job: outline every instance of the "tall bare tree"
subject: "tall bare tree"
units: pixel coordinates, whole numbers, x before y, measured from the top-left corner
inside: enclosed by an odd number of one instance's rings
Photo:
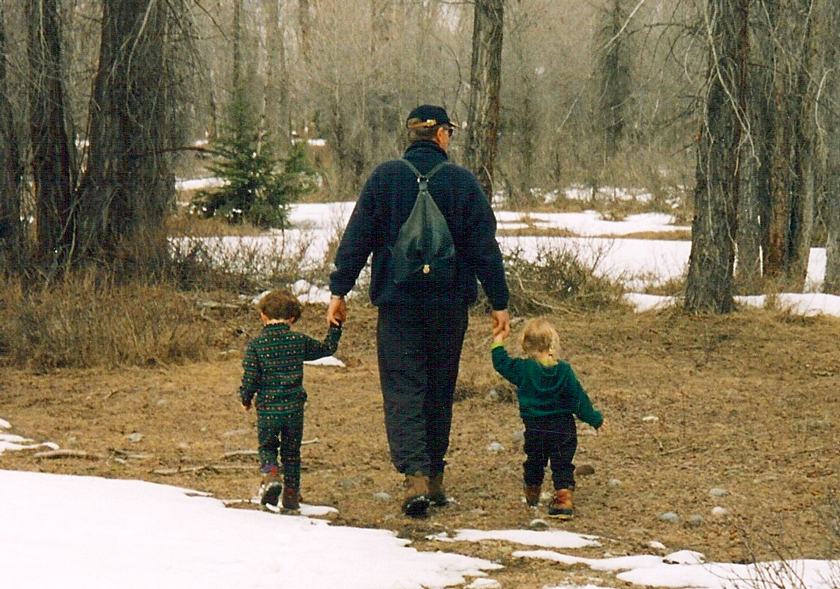
[[[279,144],[287,144],[290,135],[289,106],[289,89],[286,52],[280,13],[280,0],[263,0],[263,8],[267,18],[266,29],[266,64],[263,107],[264,128],[277,139]]]
[[[503,36],[504,30],[504,0],[475,0],[472,46],[472,57],[470,75],[470,92],[467,135],[467,164],[476,174],[486,194],[491,197],[493,193],[493,177],[498,143]]]
[[[782,280],[800,289],[804,286],[808,262],[808,255],[812,236],[815,194],[814,185],[814,146],[813,95],[810,90],[813,61],[813,0],[783,0],[779,2],[765,2],[775,41],[773,64],[773,92],[770,106],[772,135],[769,169],[770,177],[770,205],[767,223],[767,242],[764,254],[764,275]]]
[[[763,271],[763,252],[767,251],[769,238],[767,222],[770,216],[771,196],[771,180],[770,165],[772,161],[773,127],[772,107],[773,101],[773,77],[772,57],[775,53],[775,43],[772,23],[775,19],[774,15],[775,7],[771,5],[766,9],[760,5],[753,7],[748,22],[750,38],[750,58],[754,65],[747,70],[746,92],[744,96],[748,134],[744,135],[743,154],[741,161],[741,189],[738,213],[737,256],[737,267],[736,271],[739,287],[748,292],[758,292],[761,286]]]
[[[303,58],[304,63],[308,65],[311,57],[312,33],[312,12],[310,4],[310,0],[298,0],[298,29],[300,37],[300,48]]]
[[[4,2],[0,1],[0,269],[4,264],[4,258],[7,263],[14,263],[21,253],[21,215],[20,188],[23,173],[13,112],[9,95],[10,91],[7,74],[8,64],[8,52],[5,27],[6,18]]]
[[[26,0],[26,16],[28,27],[28,52],[31,76],[30,81],[29,115],[32,150],[33,179],[35,190],[37,239],[38,243],[37,255],[44,263],[63,265],[72,260],[76,243],[76,223],[74,207],[74,181],[72,171],[73,144],[67,126],[61,32],[58,0]]]
[[[625,0],[607,0],[602,9],[600,30],[597,39],[599,44],[596,59],[595,78],[597,82],[596,116],[598,123],[599,134],[603,139],[603,157],[608,160],[614,157],[624,136],[627,122],[628,101],[630,96],[629,38],[627,32],[629,13],[625,6]]]
[[[93,91],[89,135],[89,157],[81,188],[87,254],[96,256],[100,252],[125,255],[130,263],[153,264],[162,260],[167,252],[162,220],[173,200],[173,184],[166,149],[171,147],[177,126],[173,110],[177,96],[173,75],[172,62],[176,49],[172,45],[172,39],[184,22],[178,22],[180,2],[160,2],[156,0],[105,0],[103,10],[99,64]]]
[[[710,44],[705,108],[698,149],[695,194],[695,214],[692,227],[692,243],[686,289],[685,307],[688,311],[726,313],[733,309],[733,277],[739,186],[739,168],[744,112],[742,98],[744,90],[747,58],[747,18],[750,0],[707,0],[704,12],[704,24]]]
[[[823,211],[826,231],[826,265],[823,288],[823,292],[840,296],[840,71],[840,34],[837,29],[840,25],[840,3],[827,1],[822,3],[818,20],[821,24],[819,38],[826,49],[824,53],[824,74],[821,78],[818,103],[817,117],[821,156],[824,168]]]

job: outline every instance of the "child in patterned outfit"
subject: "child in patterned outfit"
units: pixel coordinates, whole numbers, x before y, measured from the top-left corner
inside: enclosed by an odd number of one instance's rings
[[[526,359],[510,357],[504,347],[504,337],[500,334],[495,337],[492,346],[493,367],[506,379],[516,385],[520,414],[525,426],[524,490],[527,504],[534,507],[538,504],[546,466],[550,463],[555,492],[548,509],[548,516],[563,519],[573,518],[572,492],[575,486],[573,458],[577,447],[575,416],[600,431],[608,422],[594,409],[586,392],[581,386],[570,365],[556,358],[559,337],[555,328],[547,321],[535,318],[526,325],[522,338],[522,349],[530,357]]]
[[[263,479],[260,501],[262,505],[277,505],[281,495],[283,509],[299,510],[301,461],[300,450],[302,441],[306,395],[303,385],[303,362],[335,354],[341,334],[341,325],[331,325],[324,341],[320,342],[304,334],[292,331],[290,327],[302,314],[302,305],[292,294],[284,291],[271,291],[262,297],[256,306],[264,326],[261,332],[248,343],[242,363],[244,372],[239,393],[242,405],[247,412],[256,400],[259,457]],[[281,485],[278,466],[278,449],[283,469],[283,482]]]

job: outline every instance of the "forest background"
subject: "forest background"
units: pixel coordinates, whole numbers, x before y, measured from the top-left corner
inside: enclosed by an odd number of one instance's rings
[[[609,195],[620,186],[653,194],[643,207],[693,219],[691,260],[682,293],[688,311],[732,312],[735,294],[803,289],[810,247],[826,247],[825,293],[840,292],[840,149],[837,3],[826,0],[608,0],[584,3],[553,0],[478,0],[469,4],[438,1],[238,0],[206,2],[192,0],[30,0],[0,3],[0,266],[5,277],[20,281],[20,293],[35,285],[52,285],[81,269],[106,270],[107,279],[176,277],[181,283],[200,255],[173,255],[170,239],[177,206],[175,178],[211,172],[225,176],[227,189],[200,195],[193,211],[232,223],[285,228],[287,204],[300,199],[351,200],[374,164],[401,152],[404,113],[421,102],[442,103],[465,127],[453,142],[452,157],[474,171],[493,200],[515,208],[575,207],[560,197],[547,206],[545,196],[581,185],[615,215],[626,214]]]

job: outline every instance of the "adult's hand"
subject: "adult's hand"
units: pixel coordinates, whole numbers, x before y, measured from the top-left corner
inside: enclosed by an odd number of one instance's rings
[[[337,326],[343,324],[347,318],[347,314],[346,303],[343,297],[331,297],[326,316],[328,324],[330,326],[335,325]]]
[[[505,338],[509,335],[511,327],[510,326],[510,317],[507,310],[500,310],[502,311],[493,310],[491,314],[492,320],[493,337],[500,335]]]

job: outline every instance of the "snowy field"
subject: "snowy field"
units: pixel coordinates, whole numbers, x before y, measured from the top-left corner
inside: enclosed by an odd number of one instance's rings
[[[0,470],[0,586],[18,589],[130,589],[254,589],[258,588],[333,589],[413,589],[458,586],[473,589],[505,589],[489,576],[500,566],[485,560],[458,555],[447,551],[450,542],[504,541],[519,547],[513,557],[548,560],[567,565],[581,565],[615,574],[616,578],[639,586],[713,589],[786,588],[831,589],[840,584],[840,562],[810,560],[761,563],[755,566],[704,562],[703,554],[684,550],[661,556],[665,547],[653,541],[650,553],[622,557],[582,558],[574,555],[574,548],[601,546],[598,537],[559,530],[460,530],[454,538],[436,536],[441,548],[435,552],[419,552],[389,531],[335,526],[315,517],[326,510],[304,505],[299,516],[228,508],[219,500],[186,489],[145,482]],[[6,443],[8,423],[0,420],[0,453]]]
[[[499,241],[504,252],[517,251],[527,259],[545,250],[573,252],[582,263],[592,266],[595,273],[622,282],[628,291],[627,300],[643,311],[680,303],[670,298],[642,294],[646,288],[680,278],[686,275],[691,246],[689,241],[665,240],[650,240],[621,237],[640,233],[688,231],[691,227],[674,225],[671,215],[659,213],[631,215],[622,221],[604,221],[595,210],[576,213],[542,213],[534,214],[500,211],[497,215],[499,232],[530,226],[543,230],[548,229],[572,231],[576,237],[500,236]],[[330,245],[352,212],[353,202],[293,205],[289,219],[294,227],[281,235],[278,231],[262,237],[245,237],[200,238],[211,245],[207,250],[227,260],[235,259],[235,252],[244,244],[248,259],[254,259],[254,250],[264,252],[266,258],[287,252],[297,252],[301,243],[306,243],[303,263],[316,267],[324,263]],[[799,314],[827,314],[840,316],[840,297],[819,294],[825,272],[825,248],[811,248],[805,293],[782,293],[777,298],[778,307]],[[301,282],[295,285],[296,294],[309,302],[327,302],[330,294],[321,286]],[[762,307],[765,303],[765,296],[737,297],[739,303]]]
[[[497,564],[448,552],[452,542],[504,541],[518,546],[515,557],[581,565],[614,574],[617,580],[650,587],[743,589],[759,587],[825,589],[840,587],[840,562],[806,560],[750,566],[726,563],[706,563],[702,554],[686,551],[670,553],[662,544],[652,543],[650,553],[624,557],[582,558],[574,555],[575,548],[600,546],[599,538],[564,531],[504,530],[492,531],[460,530],[455,537],[437,537],[439,552],[419,552],[389,531],[332,526],[318,517],[326,508],[305,505],[300,516],[228,508],[219,500],[185,489],[137,481],[17,472],[0,470],[0,587],[28,589],[51,588],[120,588],[191,589],[282,587],[306,589],[413,589],[458,586],[474,589],[506,589],[490,578]],[[546,247],[571,247],[578,253],[599,258],[598,270],[636,289],[684,275],[691,243],[616,238],[621,235],[688,228],[672,226],[669,215],[637,215],[620,222],[603,221],[596,213],[519,215],[511,212],[499,212],[500,229],[528,225],[571,230],[580,238],[501,238],[502,248],[533,252]],[[323,263],[327,245],[351,211],[352,203],[295,205],[290,218],[297,228],[284,235],[286,246],[303,236],[311,242],[305,256],[314,263]],[[779,295],[778,303],[795,313],[840,315],[840,297],[818,294],[825,268],[825,251],[813,249],[808,276],[808,292]],[[14,434],[13,424],[0,419],[0,451],[37,451],[37,446],[57,447],[48,440],[27,440]],[[667,298],[632,293],[627,297],[641,311],[676,303]],[[315,302],[329,297],[323,289],[299,283],[299,290]],[[276,246],[277,236],[254,239],[268,248]],[[744,297],[740,302],[762,306],[764,297]]]

